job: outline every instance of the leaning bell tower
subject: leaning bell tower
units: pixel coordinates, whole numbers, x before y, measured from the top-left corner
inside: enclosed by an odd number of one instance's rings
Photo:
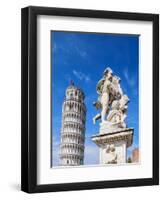
[[[62,122],[61,133],[60,154],[60,165],[63,166],[72,166],[83,165],[84,155],[85,130],[86,112],[86,107],[84,103],[84,100],[85,96],[82,90],[74,85],[75,84],[71,81],[70,85],[66,90],[65,95],[65,99],[62,106]]]

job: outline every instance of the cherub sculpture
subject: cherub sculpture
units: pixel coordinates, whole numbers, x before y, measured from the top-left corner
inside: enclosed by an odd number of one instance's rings
[[[120,99],[119,100],[115,100],[113,101],[111,106],[111,110],[108,115],[107,118],[107,119],[110,124],[110,125],[114,125],[116,127],[122,128],[126,128],[125,117],[126,119],[127,114],[126,114],[128,106],[127,105],[129,101],[129,99],[127,95],[122,95]]]

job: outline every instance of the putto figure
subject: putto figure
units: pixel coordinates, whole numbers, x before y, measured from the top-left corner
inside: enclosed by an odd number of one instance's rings
[[[97,120],[101,118],[101,125],[103,125],[107,123],[110,127],[119,128],[126,128],[126,124],[125,121],[128,104],[129,100],[128,96],[124,94],[120,85],[120,78],[114,75],[113,76],[113,72],[111,68],[106,68],[103,74],[103,78],[98,82],[97,87],[97,92],[99,95],[97,102],[92,103],[97,109],[101,109],[101,113],[99,113],[93,118],[93,122],[96,123],[96,119]]]

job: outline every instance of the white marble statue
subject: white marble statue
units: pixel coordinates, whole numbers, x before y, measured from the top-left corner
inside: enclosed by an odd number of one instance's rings
[[[97,109],[101,109],[101,113],[99,113],[93,118],[93,122],[95,123],[97,119],[101,119],[101,125],[108,124],[113,127],[118,128],[125,128],[126,126],[125,121],[127,109],[127,105],[129,101],[129,100],[128,96],[124,94],[120,85],[120,78],[114,75],[113,76],[113,72],[110,68],[106,68],[103,75],[103,78],[98,82],[97,87],[97,93],[99,94],[98,101],[93,103],[94,105]]]
[[[98,82],[97,87],[97,93],[99,94],[98,101],[96,102],[94,102],[94,106],[98,109],[101,109],[101,113],[99,113],[93,118],[93,122],[95,123],[97,119],[101,118],[102,123],[105,122],[106,114],[108,113],[109,109],[109,104],[110,98],[109,100],[110,94],[111,83],[112,75],[112,70],[110,68],[106,68],[105,72],[104,70],[103,78]]]

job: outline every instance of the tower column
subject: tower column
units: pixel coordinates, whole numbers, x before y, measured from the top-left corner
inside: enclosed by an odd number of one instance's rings
[[[64,166],[81,165],[84,163],[84,152],[85,132],[85,125],[86,111],[86,107],[84,103],[84,99],[85,97],[83,91],[79,88],[78,88],[73,84],[72,84],[67,88],[66,92],[65,99],[62,106],[62,121],[61,134],[60,155],[60,165]]]

